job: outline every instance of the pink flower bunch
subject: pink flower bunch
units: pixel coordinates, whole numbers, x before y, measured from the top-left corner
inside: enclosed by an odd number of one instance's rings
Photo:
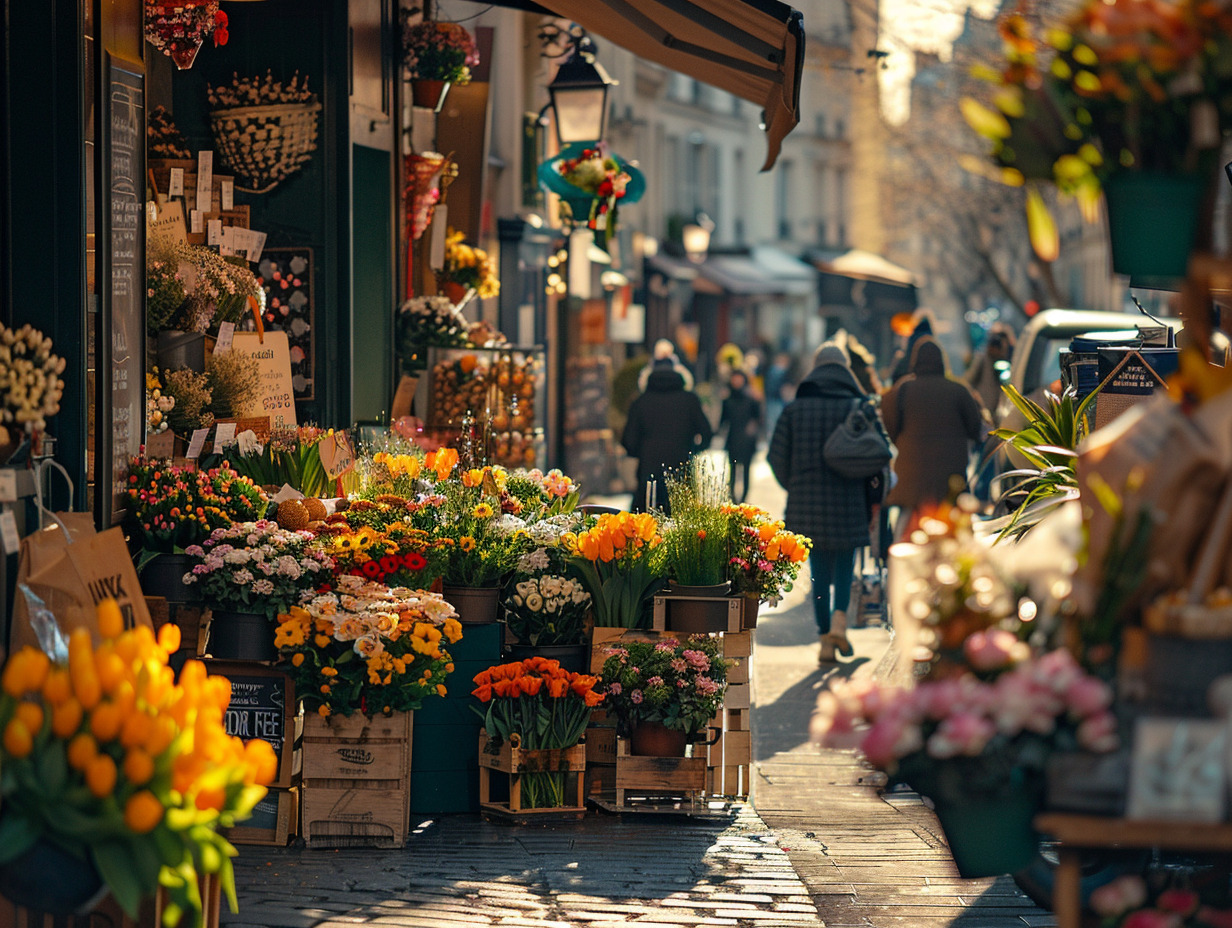
[[[608,705],[624,733],[641,722],[660,722],[669,728],[695,733],[705,728],[721,703],[726,689],[727,661],[722,657],[720,639],[697,635],[684,642],[674,639],[629,641],[622,646],[609,649],[601,674],[601,690],[608,698]]]
[[[465,28],[457,23],[430,21],[412,23],[404,19],[402,41],[404,64],[411,79],[441,80],[460,85],[468,84],[471,79],[471,69],[479,64],[480,58],[476,44]]]
[[[1093,891],[1089,900],[1092,910],[1102,918],[1101,924],[1109,928],[1197,928],[1232,928],[1232,910],[1219,910],[1203,904],[1197,893],[1187,889],[1169,888],[1161,892],[1148,904],[1149,891],[1146,882],[1139,876],[1127,874]]]
[[[1084,673],[1068,650],[1059,650],[1022,661],[989,683],[970,675],[924,682],[909,690],[890,687],[865,679],[837,684],[820,696],[812,724],[813,740],[833,747],[859,747],[873,766],[893,772],[904,759],[930,764],[960,757],[977,758],[1000,752],[1003,757],[1016,755],[1032,740],[1046,739],[1050,745],[1067,733],[1083,749],[1100,752],[1114,750],[1118,743],[1115,720],[1109,709],[1112,693],[1101,681]],[[975,646],[980,649],[993,647],[986,642]]]

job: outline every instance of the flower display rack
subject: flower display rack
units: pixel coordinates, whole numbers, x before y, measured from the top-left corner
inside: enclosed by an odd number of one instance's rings
[[[754,633],[751,629],[723,635],[724,658],[736,662],[728,667],[727,690],[723,706],[711,722],[712,737],[707,749],[707,790],[710,795],[748,798],[751,792],[753,735],[751,721],[751,666],[753,658]]]
[[[609,808],[614,811],[697,813],[707,811],[705,800],[707,776],[707,760],[703,752],[691,758],[632,756],[628,739],[616,738],[615,801]]]
[[[580,820],[585,814],[585,794],[586,746],[584,742],[569,748],[561,749],[525,750],[505,740],[498,745],[491,743],[486,732],[481,731],[479,737],[478,761],[479,767],[479,803],[484,815],[507,821],[521,823],[567,820]],[[575,801],[569,806],[542,808],[524,808],[521,803],[521,780],[527,773],[567,773],[566,795],[571,795]],[[508,801],[493,800],[493,773],[506,775],[508,782]]]
[[[303,746],[302,824],[304,837],[309,847],[339,847],[372,846],[384,848],[404,847],[409,828],[413,712],[368,718],[360,714],[324,718],[313,713],[305,716]]]

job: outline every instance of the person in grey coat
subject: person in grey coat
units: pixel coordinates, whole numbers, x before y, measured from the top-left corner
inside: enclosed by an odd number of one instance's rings
[[[852,410],[852,399],[869,400],[851,372],[846,354],[837,344],[823,343],[814,356],[814,369],[799,383],[794,400],[785,407],[777,422],[768,453],[768,462],[777,481],[788,491],[784,521],[788,530],[811,537],[813,544],[810,560],[813,588],[814,613],[820,641],[819,663],[834,661],[836,652],[846,656],[852,653],[846,630],[856,550],[869,545],[871,511],[868,480],[843,477],[825,464],[823,449],[827,440]],[[865,413],[884,430],[871,401]]]

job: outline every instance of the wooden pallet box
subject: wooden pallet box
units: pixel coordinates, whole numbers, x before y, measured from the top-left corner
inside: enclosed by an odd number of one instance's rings
[[[203,661],[209,675],[223,675],[231,681],[233,696],[223,719],[227,734],[239,737],[246,742],[253,739],[264,740],[271,744],[279,761],[277,777],[270,787],[286,789],[298,783],[302,761],[299,745],[303,722],[298,712],[294,683],[285,672],[254,662],[211,660]]]
[[[111,894],[106,895],[89,913],[68,916],[48,914],[16,905],[0,895],[0,928],[162,928],[162,912],[168,900],[160,888],[155,896],[143,899],[137,919],[133,919],[127,916]],[[214,875],[200,875],[199,879],[202,903],[202,925],[206,928],[218,928],[223,904],[220,879]]]
[[[629,740],[619,737],[617,744],[615,786],[616,796],[615,807],[620,810],[635,810],[639,808],[658,810],[666,806],[683,810],[694,808],[704,799],[707,775],[707,759],[703,752],[699,756],[682,758],[637,756],[631,754]]]
[[[294,787],[287,789],[270,789],[265,798],[254,807],[252,816],[241,824],[223,831],[224,836],[234,845],[284,847],[299,833],[299,788]]]
[[[305,715],[303,746],[302,820],[304,837],[309,847],[346,846],[404,847],[409,828],[413,712],[367,718],[360,714],[323,718],[316,714]]]
[[[677,630],[674,624],[679,614],[687,608],[696,620],[703,620],[709,627],[709,631],[718,632],[738,633],[742,631],[744,613],[743,596],[720,596],[714,597],[661,594],[655,596],[653,601],[654,617],[654,626],[678,635],[693,633]]]
[[[486,733],[481,731],[478,744],[479,784],[479,803],[482,810],[502,818],[537,820],[551,818],[580,818],[585,812],[585,776],[587,747],[584,742],[568,748],[525,750],[510,741],[493,742]],[[557,807],[523,808],[521,794],[522,778],[527,774],[544,772],[566,774],[565,795],[574,799],[573,804]],[[503,774],[508,780],[508,801],[500,801],[493,798],[492,783],[494,774]]]

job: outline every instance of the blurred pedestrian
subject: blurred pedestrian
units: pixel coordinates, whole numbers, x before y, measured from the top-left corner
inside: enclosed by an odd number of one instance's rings
[[[778,352],[773,358],[764,375],[764,389],[767,435],[773,435],[777,420],[786,402],[786,394],[790,385],[792,364],[792,357],[785,352]]]
[[[876,359],[872,352],[853,335],[841,328],[834,339],[847,353],[853,374],[863,390],[872,398],[878,398],[884,390],[883,385],[876,371]]]
[[[847,656],[853,652],[846,633],[856,552],[870,543],[871,502],[868,480],[843,477],[826,464],[823,450],[827,440],[853,410],[853,400],[869,400],[852,373],[846,353],[835,343],[825,343],[815,352],[813,370],[799,383],[794,400],[783,409],[772,437],[767,459],[776,478],[787,491],[784,521],[789,530],[806,535],[814,541],[810,557],[814,614],[819,637],[819,663],[832,662],[837,653]],[[871,401],[865,413],[882,428]]]
[[[990,330],[983,349],[976,354],[965,375],[965,379],[990,415],[994,417],[1002,395],[1000,365],[1008,364],[1012,358],[1015,341],[1014,332],[1003,323],[995,323]]]
[[[708,446],[713,436],[713,429],[705,414],[700,400],[687,385],[678,361],[673,361],[674,351],[653,360],[642,393],[630,405],[621,443],[629,455],[637,459],[637,487],[634,494],[633,511],[640,512],[653,507],[670,513],[664,477],[667,471],[683,467],[693,453]]]
[[[638,391],[645,392],[650,374],[655,370],[669,369],[674,370],[681,375],[687,390],[692,390],[694,383],[693,375],[681,362],[671,341],[667,339],[658,339],[654,345],[651,361],[645,365],[639,373],[638,382]]]
[[[897,479],[886,499],[887,504],[900,508],[897,536],[902,537],[913,526],[921,507],[946,501],[954,495],[954,481],[966,482],[966,474],[972,443],[982,442],[986,433],[979,400],[965,383],[949,377],[943,349],[929,336],[918,340],[913,352],[909,373],[882,397],[881,410],[884,423],[897,449],[894,471]]]
[[[722,403],[719,425],[719,431],[726,430],[725,445],[729,460],[729,491],[734,502],[743,503],[748,493],[751,464],[755,453],[762,424],[762,405],[752,394],[748,388],[748,378],[742,370],[734,370],[730,376],[728,393]],[[740,492],[736,491],[737,471],[740,475]]]
[[[892,387],[911,372],[910,366],[915,346],[920,339],[933,336],[934,332],[931,314],[926,310],[916,310],[914,326],[903,348],[896,352],[891,364],[890,375],[890,383]]]

